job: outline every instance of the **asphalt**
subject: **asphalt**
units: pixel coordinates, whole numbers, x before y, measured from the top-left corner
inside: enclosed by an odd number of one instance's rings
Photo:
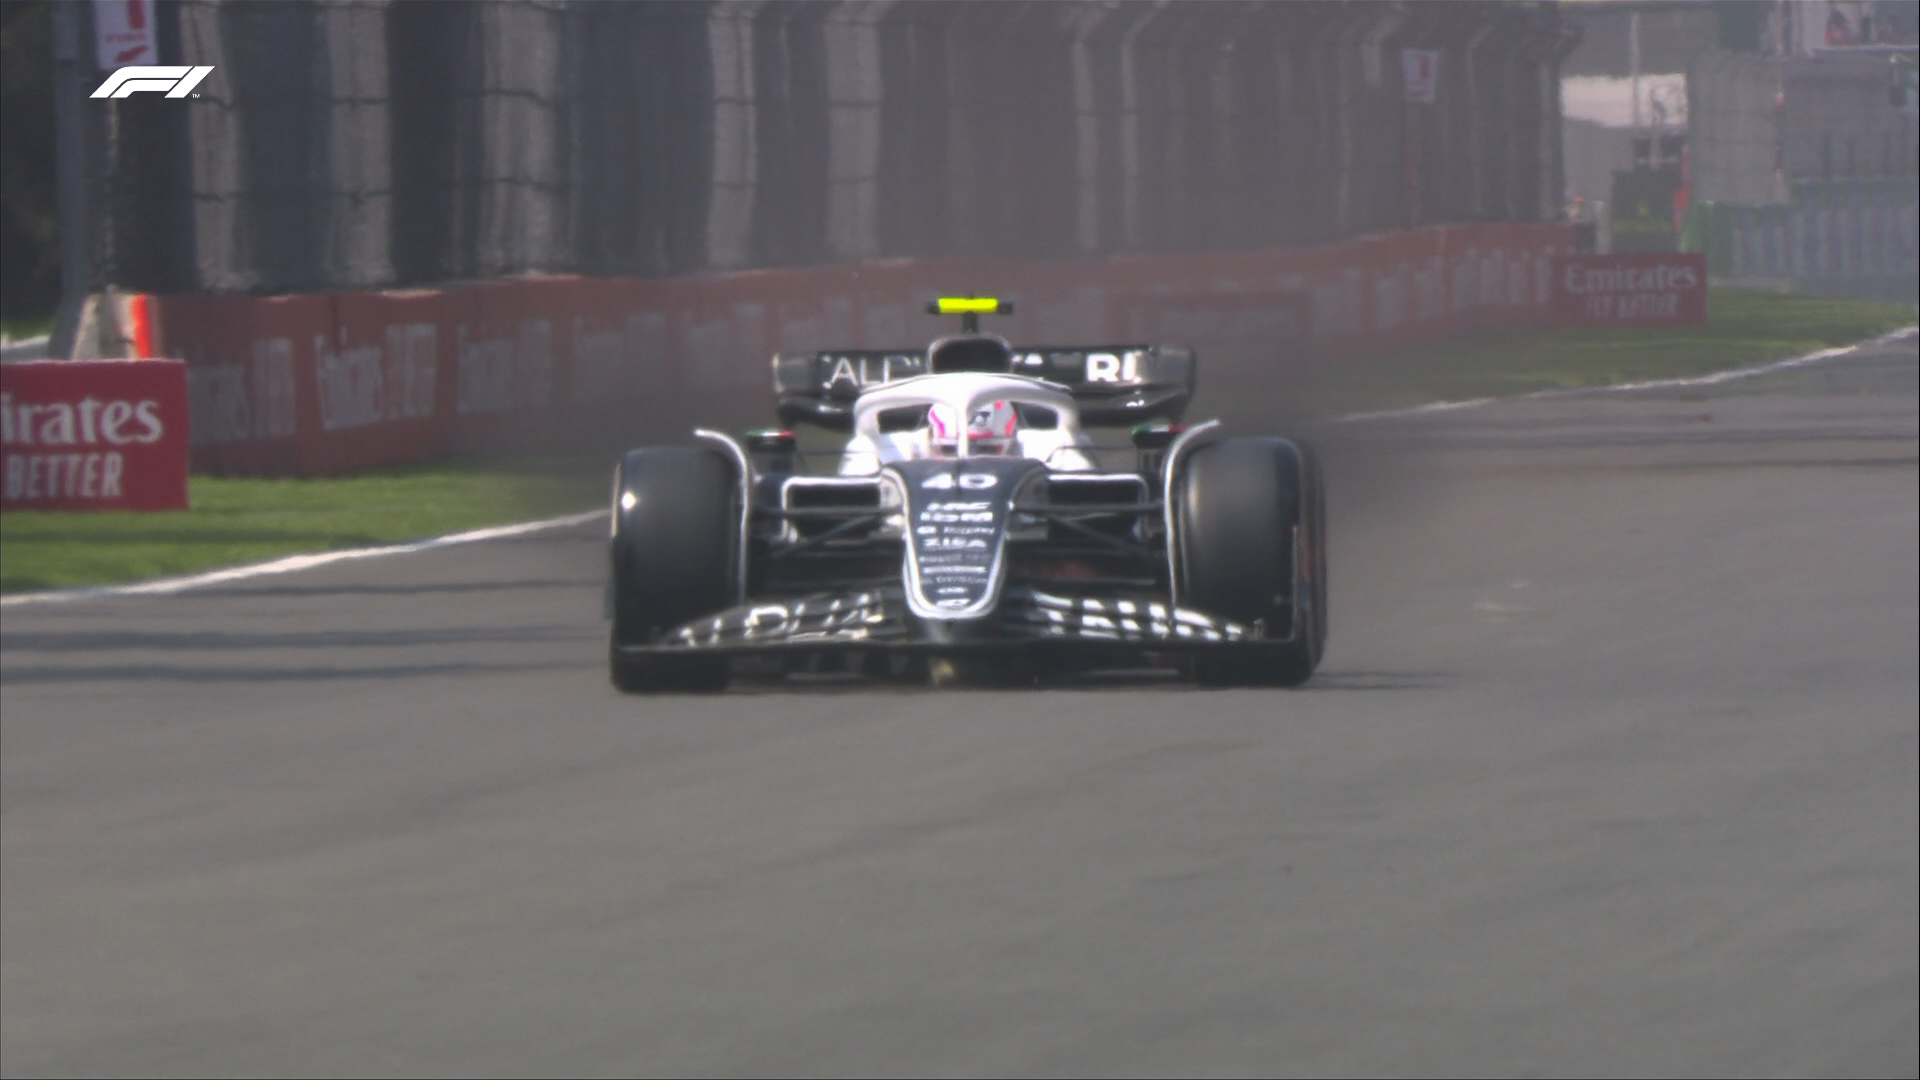
[[[1334,633],[1322,673],[1300,691],[1211,691],[1124,677],[1037,691],[750,685],[719,697],[621,698],[605,681],[598,526],[347,564],[182,594],[8,608],[0,619],[0,1071],[13,1075],[1915,1075],[1920,1072],[1920,725],[1916,350],[1912,339],[1837,362],[1709,389],[1535,400],[1328,428]]]

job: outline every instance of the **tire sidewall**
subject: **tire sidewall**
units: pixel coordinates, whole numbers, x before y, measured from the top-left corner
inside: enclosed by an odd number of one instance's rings
[[[1273,633],[1272,621],[1284,609],[1275,597],[1291,599],[1293,588],[1293,525],[1300,520],[1303,500],[1299,451],[1285,439],[1237,438],[1220,440],[1195,449],[1183,462],[1175,491],[1177,515],[1177,551],[1173,566],[1181,604],[1244,623],[1265,622]]]
[[[610,547],[615,645],[648,644],[664,631],[732,605],[738,596],[739,486],[735,467],[718,453],[693,448],[659,447],[631,450],[621,459],[613,502],[614,527]]]
[[[1194,658],[1194,673],[1202,684],[1214,686],[1295,686],[1309,678],[1320,659],[1325,633],[1325,558],[1323,497],[1317,462],[1307,444],[1280,438],[1227,438],[1195,449],[1181,464],[1174,490],[1176,529],[1173,567],[1181,605],[1247,624],[1260,623],[1266,639],[1209,649]],[[1302,551],[1295,557],[1296,526]],[[1305,619],[1295,609],[1306,603]]]

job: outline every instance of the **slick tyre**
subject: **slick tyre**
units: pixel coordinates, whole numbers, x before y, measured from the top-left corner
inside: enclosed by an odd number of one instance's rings
[[[699,449],[664,447],[628,451],[616,475],[613,505],[614,530],[610,548],[612,592],[611,681],[621,692],[715,692],[726,688],[730,667],[726,657],[694,654],[642,655],[622,654],[621,646],[653,644],[663,632],[731,605],[738,593],[739,493],[734,467],[718,454]]]
[[[1263,639],[1201,652],[1194,661],[1194,676],[1205,686],[1293,686],[1305,681],[1318,663],[1324,638],[1324,588],[1321,498],[1316,461],[1302,445],[1285,439],[1241,438],[1224,440],[1194,450],[1184,463],[1175,494],[1178,529],[1176,564],[1181,604],[1263,629]]]

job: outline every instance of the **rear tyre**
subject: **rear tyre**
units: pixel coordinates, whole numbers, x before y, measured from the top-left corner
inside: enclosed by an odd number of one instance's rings
[[[1301,445],[1285,439],[1238,438],[1199,447],[1187,458],[1175,493],[1179,543],[1175,561],[1182,605],[1262,629],[1262,639],[1208,650],[1195,656],[1194,675],[1205,686],[1295,686],[1310,677],[1320,658],[1324,640],[1324,552],[1320,487],[1316,459]]]
[[[726,689],[731,673],[725,656],[691,653],[634,656],[621,653],[621,646],[654,644],[662,633],[732,605],[738,593],[739,489],[733,465],[715,453],[691,448],[661,447],[628,451],[618,469],[614,490],[614,532],[610,547],[613,619],[609,677],[622,693],[715,692]]]

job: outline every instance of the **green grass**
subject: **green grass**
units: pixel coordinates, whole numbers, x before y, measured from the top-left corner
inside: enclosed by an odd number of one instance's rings
[[[1709,320],[1705,325],[1633,329],[1538,328],[1471,335],[1320,366],[1305,391],[1318,412],[1330,414],[1435,401],[1509,395],[1547,389],[1588,387],[1703,374],[1847,344],[1916,323],[1916,306],[1715,288],[1709,295]]]
[[[0,516],[0,592],[141,580],[269,559],[281,555],[388,543],[593,508],[605,498],[606,470],[600,463],[567,458],[470,458],[370,471],[355,476],[309,480],[194,477],[190,480],[191,510],[159,513],[11,512]]]
[[[50,334],[53,321],[51,314],[46,316],[0,318],[0,338],[8,342],[14,342]]]
[[[141,580],[263,560],[281,555],[387,543],[592,508],[604,498],[610,457],[462,458],[316,480],[192,478],[190,511],[171,513],[10,513],[0,517],[0,592]],[[1327,413],[1700,374],[1846,344],[1915,323],[1915,306],[1715,289],[1710,298],[1710,322],[1705,326],[1630,330],[1536,329],[1474,335],[1368,357],[1319,363],[1305,385],[1287,386],[1292,411]],[[1204,389],[1194,415],[1246,413],[1266,427],[1278,404],[1249,398],[1209,400]]]

